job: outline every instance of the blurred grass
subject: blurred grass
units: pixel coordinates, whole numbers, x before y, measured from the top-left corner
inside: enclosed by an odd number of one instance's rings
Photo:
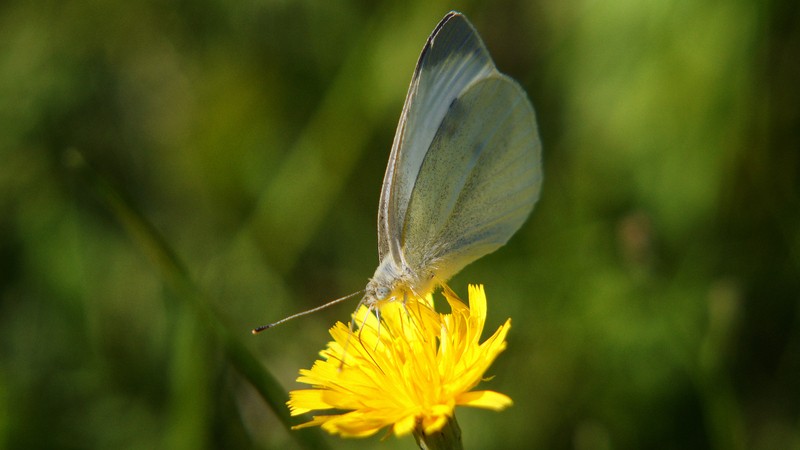
[[[449,8],[461,9],[476,24],[500,68],[524,84],[537,110],[544,144],[545,183],[541,201],[530,220],[508,246],[467,268],[450,285],[464,295],[468,281],[486,284],[492,324],[513,317],[509,348],[496,363],[486,387],[510,394],[516,405],[504,413],[458,410],[466,448],[623,448],[800,448],[800,182],[798,7],[787,1],[547,2],[224,2],[204,0],[197,2],[6,2],[0,6],[0,345],[0,446],[7,448],[292,448],[298,445],[254,389],[252,377],[240,375],[227,342],[244,342],[241,358],[256,356],[288,391],[299,368],[309,367],[335,320],[345,320],[353,305],[345,305],[251,338],[251,327],[362,288],[376,266],[375,216],[381,180],[413,65],[428,33]],[[76,150],[125,196],[185,267],[177,271],[193,281],[186,294],[146,255],[147,247],[122,225],[68,163]],[[411,440],[326,440],[332,447],[411,447]],[[214,332],[203,324],[225,322]]]
[[[181,310],[190,313],[190,317],[184,316],[179,317],[176,326],[174,357],[177,361],[173,367],[172,380],[176,382],[173,388],[176,398],[175,423],[166,442],[174,442],[169,448],[196,448],[201,446],[202,427],[208,406],[203,404],[203,392],[196,389],[205,387],[206,358],[202,355],[211,342],[204,335],[211,335],[223,349],[228,361],[259,394],[287,429],[291,429],[293,422],[285,405],[288,397],[273,376],[263,368],[253,355],[252,351],[237,338],[236,333],[232,333],[223,314],[209,307],[209,301],[200,293],[181,262],[155,228],[121,194],[118,189],[87,165],[82,155],[75,151],[67,151],[65,157],[68,166],[74,170],[78,179],[107,207],[134,242],[144,252],[167,286],[183,303],[177,305]],[[319,448],[324,447],[317,430],[304,430],[291,435],[308,448]]]

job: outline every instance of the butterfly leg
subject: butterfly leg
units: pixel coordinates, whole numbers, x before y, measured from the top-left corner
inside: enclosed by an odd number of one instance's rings
[[[378,345],[380,341],[382,325],[381,327],[381,319],[380,308],[376,307],[375,310],[375,314],[377,318],[377,337],[374,348],[373,350],[377,350]]]
[[[339,367],[340,373],[343,368],[345,361],[351,338],[355,334],[356,318],[355,312],[351,317],[350,324],[349,323],[350,332],[347,336],[343,349]],[[361,342],[361,334],[365,325],[368,315],[371,311],[371,306],[366,312],[361,324],[358,335],[359,342]],[[359,303],[356,309],[357,312],[363,304],[363,301]]]

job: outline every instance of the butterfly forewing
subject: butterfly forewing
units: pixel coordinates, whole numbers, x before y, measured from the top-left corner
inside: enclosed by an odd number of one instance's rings
[[[402,260],[400,242],[409,202],[424,158],[452,102],[471,84],[496,72],[495,67],[483,43],[472,25],[459,13],[449,13],[439,24],[429,38],[418,61],[406,99],[387,168],[381,193],[378,220],[379,259],[383,260],[389,254],[399,266]]]

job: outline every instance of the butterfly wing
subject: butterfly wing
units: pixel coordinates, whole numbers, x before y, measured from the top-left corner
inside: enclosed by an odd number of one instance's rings
[[[378,218],[380,259],[391,257],[395,268],[409,267],[423,285],[433,278],[444,281],[473,261],[505,244],[527,218],[538,198],[542,179],[540,157],[541,149],[534,111],[525,93],[517,83],[497,71],[483,43],[472,25],[461,14],[449,12],[436,28],[423,49],[409,89],[384,180]]]
[[[441,283],[462,269],[466,265],[504,245],[526,220],[538,198],[542,179],[540,158],[541,148],[534,111],[523,89],[509,77],[496,72],[471,83],[450,103],[417,171],[411,196],[405,211],[401,236],[401,247],[405,261],[414,272],[426,277],[433,274]]]
[[[463,15],[452,11],[442,19],[426,42],[418,61],[406,99],[394,141],[381,192],[378,219],[378,245],[380,261],[390,255],[397,267],[404,266],[402,249],[403,230],[408,214],[409,203],[425,157],[453,101],[473,82],[496,72],[495,67],[483,43],[475,30]]]

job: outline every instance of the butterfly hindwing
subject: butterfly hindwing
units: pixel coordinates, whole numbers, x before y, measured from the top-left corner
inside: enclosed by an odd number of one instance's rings
[[[497,73],[474,82],[451,104],[422,162],[406,212],[401,241],[404,258],[411,269],[420,272],[435,272],[438,278],[445,280],[473,261],[505,244],[524,222],[538,198],[542,177],[540,159],[541,148],[533,109],[521,87],[507,76]]]

